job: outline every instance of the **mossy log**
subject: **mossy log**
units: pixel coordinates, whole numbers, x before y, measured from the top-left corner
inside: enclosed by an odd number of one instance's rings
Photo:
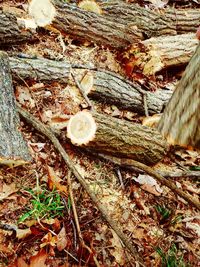
[[[188,63],[194,52],[198,44],[198,41],[194,33],[189,33],[173,36],[169,36],[171,35],[166,36],[154,37],[141,42],[142,43],[133,45],[130,49],[130,62],[131,60],[131,54],[133,54],[134,60],[134,68],[138,69],[139,67],[145,75],[153,75],[158,72],[166,68],[184,65]]]
[[[0,78],[1,76],[0,83],[0,164],[15,165],[20,165],[29,162],[31,159],[28,149],[27,145],[24,140],[20,131],[19,132],[20,124],[18,114],[16,110],[14,95],[8,57],[6,53],[0,51]]]
[[[117,157],[129,158],[141,162],[148,164],[154,164],[163,158],[167,150],[167,146],[166,142],[162,137],[157,130],[137,124],[132,123],[97,113],[90,113],[87,111],[82,111],[73,116],[68,123],[67,134],[73,144],[84,147],[93,151],[113,155]]]
[[[200,66],[199,62],[200,56],[200,44],[199,44],[187,67],[170,100],[164,112],[158,125],[158,128],[164,136],[168,139],[169,143],[173,144],[177,144],[183,146],[190,146],[200,148]]]
[[[136,82],[131,82],[120,76],[112,72],[90,69],[90,73],[94,76],[94,82],[93,89],[88,94],[89,97],[109,104],[113,104],[121,108],[134,111],[139,113],[144,114],[144,110],[143,93],[146,94],[148,110],[150,114],[160,113],[164,108],[166,104],[172,95],[172,90],[158,89],[154,92],[150,92],[151,88],[148,89],[150,90],[145,92],[146,88]],[[50,82],[57,81],[63,83],[67,83],[70,75],[70,67],[77,71],[79,68],[68,63],[63,61],[55,61],[44,59],[27,59],[10,57],[10,64],[13,75],[15,79],[19,79],[19,77],[26,79],[34,79],[39,81]],[[87,66],[84,68],[87,69]]]

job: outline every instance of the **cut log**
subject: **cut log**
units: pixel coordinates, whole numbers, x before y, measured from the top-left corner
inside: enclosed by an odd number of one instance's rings
[[[154,36],[169,35],[173,34],[173,30],[175,30],[177,34],[195,32],[200,23],[200,9],[184,9],[168,8],[160,10],[151,11],[142,7],[140,7],[134,3],[126,3],[123,1],[107,1],[103,3],[102,2],[101,6],[104,12],[107,17],[112,17],[114,21],[119,21],[125,25],[129,26],[131,25],[135,25],[145,33],[149,38]]]
[[[0,45],[17,44],[15,43],[23,42],[29,40],[33,40],[32,35],[30,32],[20,28],[16,16],[8,12],[3,12],[5,11],[0,10]]]
[[[183,146],[191,146],[195,147],[200,148],[200,77],[200,66],[199,62],[200,56],[200,44],[199,44],[184,73],[166,108],[162,117],[158,125],[158,128],[161,132],[168,140],[169,143],[173,144],[177,144]]]
[[[16,109],[14,97],[14,93],[12,85],[12,80],[9,66],[9,62],[7,54],[3,52],[0,52],[0,77],[1,75],[0,84],[0,164],[15,165],[20,165],[26,163],[28,163],[31,159],[27,146],[24,140],[20,131],[19,130],[20,126],[18,114],[16,111]]]
[[[171,90],[158,89],[154,92],[145,91],[142,86],[135,82],[131,82],[126,80],[122,77],[118,75],[107,71],[89,70],[94,77],[94,82],[93,89],[89,92],[88,96],[99,101],[118,106],[120,108],[130,110],[144,114],[143,92],[146,93],[147,99],[147,103],[148,109],[150,114],[161,113],[172,94]],[[44,59],[28,59],[16,58],[10,57],[10,64],[13,76],[17,79],[20,77],[24,79],[33,79],[47,82],[58,81],[63,83],[67,83],[69,78],[71,66],[75,70],[79,68],[75,67],[66,62],[60,61],[55,61]]]
[[[148,164],[154,164],[163,158],[167,150],[166,142],[156,130],[151,128],[136,124],[131,123],[126,121],[95,113],[90,113],[87,111],[82,111],[73,116],[69,121],[67,129],[67,135],[73,144],[87,148],[93,151],[117,156],[118,157],[130,158]]]
[[[153,75],[158,72],[166,68],[178,66],[183,65],[188,63],[194,52],[198,44],[198,41],[195,34],[191,33],[184,34],[173,36],[163,36],[151,38],[133,46],[130,50],[130,57],[133,53],[134,60],[133,65],[134,63],[134,68],[141,69],[145,75]]]
[[[109,47],[122,48],[127,46],[131,43],[137,42],[143,38],[141,31],[136,27],[127,27],[119,22],[117,23],[110,18],[91,12],[86,11],[79,8],[73,5],[67,3],[63,4],[58,1],[55,1],[57,14],[53,24],[54,27],[64,33],[69,34],[76,39],[83,40],[87,40],[98,44],[107,46]]]
[[[133,43],[136,43],[144,38],[143,34],[150,36],[154,35],[176,34],[176,29],[171,20],[160,14],[136,5],[132,5],[132,9],[134,10],[131,15],[131,21],[125,21],[117,15],[112,13],[100,15],[92,12],[88,12],[77,7],[77,6],[65,3],[64,4],[59,1],[53,0],[56,7],[57,13],[53,26],[59,30],[76,38],[91,41],[95,43],[111,47],[119,48],[123,48]],[[129,11],[130,5],[125,5],[127,10]],[[118,3],[114,8],[118,9]]]
[[[167,9],[161,12],[152,11],[135,4],[128,4],[121,1],[111,1],[101,4],[103,11],[102,15],[97,14],[83,10],[72,4],[62,3],[59,1],[53,0],[57,11],[57,15],[52,25],[63,33],[69,34],[75,38],[91,41],[98,44],[116,48],[124,48],[131,44],[138,43],[139,40],[143,40],[147,36],[148,38],[156,36],[171,35],[175,35],[178,33],[184,33],[195,32],[200,23],[200,9],[193,10],[189,9],[178,10],[174,9]]]

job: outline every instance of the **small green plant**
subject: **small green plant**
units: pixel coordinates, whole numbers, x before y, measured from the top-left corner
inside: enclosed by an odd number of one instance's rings
[[[157,205],[156,207],[155,207],[157,212],[161,215],[162,219],[162,220],[166,220],[170,217],[171,213],[171,210],[168,209],[164,206]]]
[[[19,223],[23,222],[24,221],[29,218],[37,219],[41,219],[58,217],[63,216],[64,206],[60,195],[57,191],[53,190],[54,191],[48,191],[44,189],[44,190],[41,191],[41,193],[34,192],[33,190],[28,190],[32,197],[31,201],[32,207],[31,209],[30,209],[19,218]]]
[[[158,247],[155,249],[157,253],[158,253],[162,260],[162,267],[188,267],[189,265],[185,263],[183,259],[183,255],[179,256],[178,254],[179,254],[175,244],[172,244],[172,245],[169,250],[165,253],[160,247]]]

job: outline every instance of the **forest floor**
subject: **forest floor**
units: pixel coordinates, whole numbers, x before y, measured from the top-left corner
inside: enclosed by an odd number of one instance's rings
[[[28,145],[33,159],[31,164],[16,167],[0,166],[0,266],[41,266],[57,267],[62,266],[139,266],[131,253],[126,249],[114,230],[107,223],[87,193],[71,173],[60,155],[50,141],[23,120],[21,120],[21,130]],[[61,139],[61,142],[77,169],[101,197],[101,202],[106,208],[111,218],[119,223],[131,240],[146,266],[200,266],[200,218],[198,210],[171,190],[143,172],[126,170],[111,163],[88,154]],[[58,82],[47,83],[30,80],[13,81],[16,100],[32,114],[44,123],[65,134],[67,122],[71,116],[84,108],[86,104],[74,81],[72,76],[64,86]],[[65,60],[71,63],[90,65],[117,73],[125,77],[126,71],[117,52],[88,42],[80,42],[67,36],[60,38],[57,33],[40,28],[37,31],[37,42],[10,46],[5,48],[9,55],[23,54],[55,60]],[[179,188],[185,191],[198,200],[200,191],[199,186],[199,175],[176,175],[185,172],[199,172],[200,158],[198,151],[175,148],[168,153],[153,169],[158,172],[170,174],[168,178]],[[144,117],[130,111],[117,109],[117,106],[104,104],[91,100],[95,109],[104,114],[133,122],[142,123]],[[170,73],[165,72],[151,78],[153,82],[174,88],[180,76],[178,72]],[[26,5],[26,1],[3,1],[14,7],[22,8]],[[77,228],[72,207],[72,200],[75,203],[81,234],[77,232]],[[74,73],[79,80],[87,73],[86,69]],[[71,190],[67,180],[71,178]],[[69,195],[73,191],[73,197]],[[81,236],[84,242],[80,240]]]

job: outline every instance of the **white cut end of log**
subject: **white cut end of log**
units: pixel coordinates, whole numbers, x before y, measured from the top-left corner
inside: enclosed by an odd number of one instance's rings
[[[28,11],[30,16],[34,19],[37,26],[43,27],[47,26],[51,24],[56,15],[56,10],[54,6],[51,2],[50,0],[32,0],[29,5]]]
[[[100,14],[102,14],[102,10],[98,3],[97,3],[93,0],[84,0],[80,2],[79,1],[78,7],[84,10],[95,13]]]
[[[80,111],[82,112],[78,112],[77,114],[70,118],[67,128],[67,136],[71,141],[74,145],[79,145],[77,146],[85,145],[94,139],[97,128],[95,121],[90,112],[86,111]]]

